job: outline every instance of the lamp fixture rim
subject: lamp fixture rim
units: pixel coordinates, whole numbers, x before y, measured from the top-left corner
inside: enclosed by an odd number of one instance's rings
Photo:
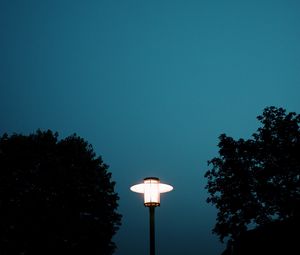
[[[158,183],[159,191],[159,193],[164,193],[172,191],[174,189],[173,186],[172,186],[168,184],[162,183]],[[143,183],[139,183],[141,184],[137,184],[130,187],[130,190],[137,193],[144,193],[145,191],[145,184]]]
[[[159,181],[161,180],[157,177],[148,177],[144,178],[144,182],[146,180],[154,180]]]

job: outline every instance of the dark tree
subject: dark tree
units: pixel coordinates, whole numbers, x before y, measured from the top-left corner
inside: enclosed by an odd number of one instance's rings
[[[219,156],[214,158],[208,162],[211,167],[205,175],[208,181],[206,188],[210,195],[206,201],[215,205],[218,211],[216,225],[212,231],[219,236],[222,242],[225,238],[231,243],[235,241],[249,229],[258,228],[272,224],[272,222],[289,222],[299,217],[300,187],[300,115],[293,113],[287,113],[283,108],[267,107],[258,119],[261,123],[261,127],[252,135],[251,139],[246,140],[242,139],[236,140],[223,134],[220,137],[219,148]]]
[[[112,254],[116,248],[111,239],[120,226],[121,215],[116,212],[118,197],[114,190],[115,183],[111,180],[111,175],[100,157],[96,157],[92,147],[83,139],[75,135],[59,140],[57,133],[39,131],[28,136],[16,134],[9,136],[5,134],[0,139],[0,255],[10,255],[85,254],[97,254],[105,255]]]

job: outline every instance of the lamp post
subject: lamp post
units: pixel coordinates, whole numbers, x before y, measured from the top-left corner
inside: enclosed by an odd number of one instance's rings
[[[155,255],[155,207],[160,206],[160,193],[164,193],[173,190],[173,188],[171,185],[160,183],[160,182],[159,178],[153,177],[149,177],[145,178],[143,183],[134,185],[135,186],[129,187],[131,191],[144,194],[144,206],[149,207],[150,225],[150,255]]]

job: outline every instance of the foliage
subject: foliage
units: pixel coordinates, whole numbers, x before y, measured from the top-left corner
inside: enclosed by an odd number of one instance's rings
[[[116,212],[118,205],[118,196],[114,191],[114,183],[111,179],[111,175],[108,171],[108,166],[102,162],[101,157],[96,157],[92,147],[83,139],[74,134],[62,140],[58,140],[58,133],[38,131],[28,136],[17,134],[9,136],[5,134],[0,139],[0,253],[4,255],[26,254],[112,254],[115,249],[115,245],[111,239],[116,232],[120,224],[121,215]]]
[[[218,211],[217,218],[217,223],[212,231],[219,236],[222,242],[226,237],[230,241],[234,241],[251,226],[261,226],[275,220],[287,220],[285,219],[296,217],[296,211],[300,203],[300,115],[293,112],[287,113],[283,108],[269,107],[264,109],[263,114],[257,118],[262,124],[249,140],[240,139],[236,140],[223,134],[219,138],[219,156],[212,159],[208,163],[211,168],[206,172],[205,176],[208,180],[206,188],[210,195],[206,201],[215,205]]]

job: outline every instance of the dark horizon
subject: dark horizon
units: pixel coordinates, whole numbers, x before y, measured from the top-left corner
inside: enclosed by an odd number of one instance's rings
[[[225,248],[211,232],[215,223],[216,211],[214,207],[206,203],[207,193],[205,189],[206,182],[204,175],[208,168],[207,161],[218,154],[218,135],[225,133],[235,138],[248,138],[260,127],[256,118],[266,106],[284,107],[288,111],[300,112],[300,42],[300,2],[291,0],[285,1],[258,0],[250,1],[183,1],[179,0],[141,1],[135,0],[121,1],[85,1],[79,0],[41,1],[1,0],[0,5],[0,27],[1,31],[0,50],[0,135],[6,132],[28,134],[40,129],[57,131],[61,138],[76,133],[92,144],[96,152],[108,164],[120,198],[119,212],[123,215],[122,225],[114,239],[118,247],[115,255],[148,254],[148,211],[144,207],[142,197],[131,192],[129,188],[149,176],[155,176],[174,187],[174,191],[161,196],[161,205],[156,211],[156,244],[159,255],[198,254],[219,255]]]

